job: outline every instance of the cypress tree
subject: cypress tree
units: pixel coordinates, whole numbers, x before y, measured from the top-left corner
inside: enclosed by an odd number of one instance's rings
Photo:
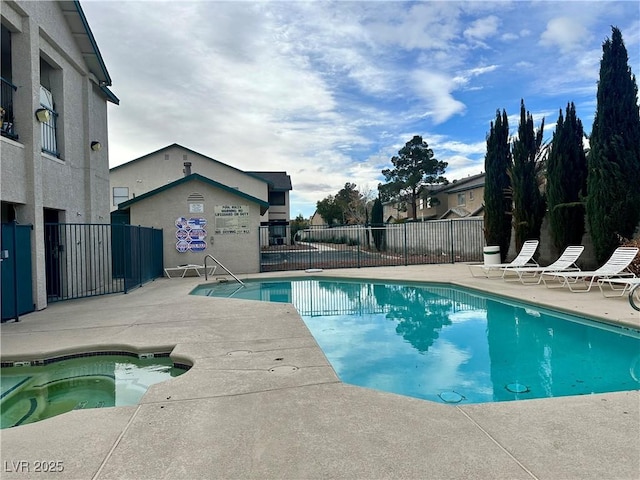
[[[501,260],[505,260],[507,255],[511,238],[511,210],[510,183],[508,171],[511,160],[511,155],[508,142],[509,130],[507,115],[505,110],[501,113],[497,109],[495,123],[491,121],[490,130],[486,138],[487,148],[485,159],[484,218],[484,232],[486,244],[491,246],[496,245],[500,246]]]
[[[373,204],[371,213],[371,217],[372,235],[376,249],[380,252],[383,248],[385,230],[384,232],[383,206],[380,198],[376,198]]]
[[[509,172],[511,180],[513,199],[513,221],[516,249],[519,251],[526,240],[540,238],[540,231],[546,208],[544,196],[540,191],[538,183],[538,161],[540,157],[544,126],[544,118],[537,132],[534,128],[533,117],[529,112],[525,112],[524,100],[521,100],[520,124],[518,130],[518,138],[512,141],[512,164]]]
[[[638,90],[636,79],[628,65],[628,58],[620,30],[612,26],[612,38],[604,41],[597,95],[597,107],[590,139],[590,152],[588,158],[588,176],[587,181],[588,193],[586,206],[591,235],[597,260],[601,263],[605,261],[616,247],[620,244],[619,236],[627,238],[632,237],[640,219],[640,115],[638,107]]]
[[[551,234],[556,249],[561,253],[568,245],[580,245],[585,231],[585,215],[584,198],[586,194],[587,168],[586,156],[583,144],[584,133],[582,123],[577,117],[574,103],[569,103],[566,109],[566,120],[561,109],[547,161],[547,180],[546,193]]]

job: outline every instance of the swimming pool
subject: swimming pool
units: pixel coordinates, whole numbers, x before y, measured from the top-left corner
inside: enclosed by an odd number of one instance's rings
[[[483,403],[631,390],[640,389],[640,332],[610,326],[593,321],[471,290],[440,284],[403,284],[375,281],[355,281],[323,277],[311,279],[246,281],[244,287],[235,284],[200,285],[191,294],[242,299],[293,303],[342,381],[356,385],[443,403]]]
[[[35,422],[77,409],[99,408],[118,406],[136,405],[151,385],[162,382],[185,372],[187,367],[177,367],[168,356],[145,358],[138,358],[132,355],[116,355],[80,354],[41,366],[21,366],[26,362],[19,362],[20,366],[2,367],[0,381],[0,394],[1,428],[7,428]]]

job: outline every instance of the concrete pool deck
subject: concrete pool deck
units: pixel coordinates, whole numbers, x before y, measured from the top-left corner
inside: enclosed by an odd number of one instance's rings
[[[189,292],[205,278],[159,279],[130,293],[63,302],[22,317],[20,322],[1,324],[2,361],[26,360],[72,352],[119,348],[141,352],[173,350],[172,358],[195,364],[186,374],[150,388],[138,406],[73,411],[44,421],[0,431],[2,478],[109,479],[291,479],[324,478],[373,479],[385,478],[480,479],[640,479],[640,391],[474,405],[444,405],[342,384],[292,305],[190,296]],[[448,282],[592,316],[640,329],[640,313],[631,309],[626,297],[604,298],[598,289],[585,293],[471,277],[466,264],[327,270],[312,276]],[[36,473],[37,462],[60,462],[62,472]],[[305,276],[305,272],[278,272],[247,277]],[[297,371],[274,368],[279,366],[297,366]]]

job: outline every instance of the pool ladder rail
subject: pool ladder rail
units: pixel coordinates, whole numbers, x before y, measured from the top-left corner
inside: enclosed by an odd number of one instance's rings
[[[226,267],[223,264],[210,254],[206,254],[204,258],[204,263],[205,279],[207,282],[208,278],[207,259],[209,258],[212,260],[230,275],[241,285],[244,286],[245,284],[235,275]]]

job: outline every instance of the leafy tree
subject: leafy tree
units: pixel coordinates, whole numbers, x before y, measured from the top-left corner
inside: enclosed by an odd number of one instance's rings
[[[583,144],[584,133],[581,121],[577,118],[574,103],[567,104],[565,120],[561,109],[553,137],[547,161],[547,178],[546,193],[549,212],[549,220],[553,242],[558,252],[562,252],[568,245],[580,245],[585,231],[585,211],[583,199],[586,195],[587,165],[586,156]]]
[[[357,189],[357,184],[348,182],[335,196],[329,196],[318,202],[316,207],[318,212],[324,219],[328,225],[344,224],[366,224],[368,220],[368,205],[371,195],[369,191],[362,193]]]
[[[590,151],[588,156],[587,201],[586,207],[591,235],[597,260],[602,264],[619,244],[618,235],[628,238],[632,237],[640,218],[640,115],[638,107],[638,90],[636,79],[628,65],[628,58],[620,30],[612,26],[612,38],[604,41],[597,95],[597,107],[590,138]]]
[[[375,247],[379,251],[383,250],[384,239],[385,233],[384,229],[383,206],[380,198],[376,198],[373,204],[371,214],[371,218],[372,234]]]
[[[505,262],[511,239],[511,210],[510,181],[508,173],[511,162],[511,153],[509,147],[509,128],[507,115],[504,109],[501,114],[497,109],[495,123],[491,122],[490,131],[487,137],[487,150],[485,158],[484,217],[484,232],[486,244],[500,246],[501,260]]]
[[[309,228],[310,222],[306,219],[300,214],[294,219],[290,223],[291,239],[294,243],[297,232],[305,229]]]
[[[516,249],[519,251],[526,240],[540,238],[541,227],[546,208],[544,195],[540,192],[539,179],[539,171],[542,159],[542,145],[544,125],[544,118],[537,132],[534,128],[533,116],[525,110],[524,100],[521,101],[520,123],[518,130],[518,137],[512,141],[511,149],[512,161],[509,171],[511,182],[511,189],[513,197],[513,215],[512,219],[514,228]]]
[[[338,193],[335,197],[336,202],[339,206],[342,212],[342,224],[362,224],[366,223],[367,211],[366,204],[366,200],[363,194],[357,189],[357,185],[354,183],[347,182],[343,188]]]
[[[391,162],[395,168],[382,170],[383,175],[388,183],[379,185],[379,192],[384,200],[393,199],[400,201],[406,201],[411,207],[409,213],[411,218],[416,219],[417,201],[423,188],[428,185],[445,183],[447,179],[442,176],[448,164],[434,158],[434,154],[422,137],[416,135],[400,149],[397,156],[392,157]]]
[[[335,225],[340,223],[342,219],[342,211],[334,196],[330,195],[321,200],[317,202],[316,207],[317,211],[329,226]]]

